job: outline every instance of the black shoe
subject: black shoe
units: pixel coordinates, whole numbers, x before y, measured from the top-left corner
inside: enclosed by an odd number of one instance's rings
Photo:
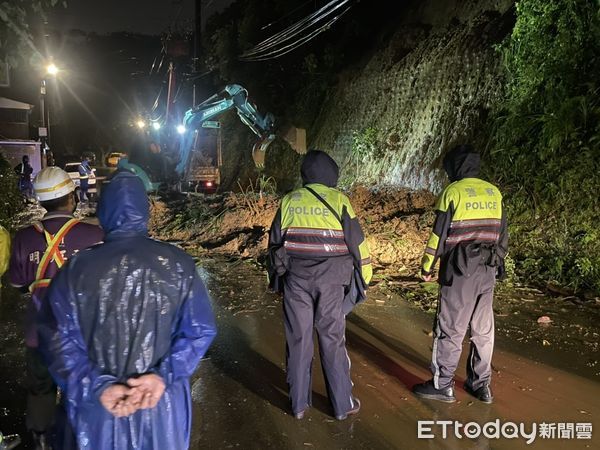
[[[359,399],[354,397],[353,400],[355,406],[349,411],[347,413],[340,415],[336,415],[336,420],[342,421],[346,419],[349,415],[354,415],[358,413],[361,407],[361,404]]]
[[[35,447],[34,446],[35,450],[52,450],[47,434],[42,432],[43,433],[33,431],[32,434]]]
[[[489,404],[493,403],[493,395],[491,389],[489,385],[485,385],[475,390],[467,383],[465,383],[464,386],[465,391],[476,398],[482,402]]]
[[[440,389],[436,389],[434,385],[432,379],[428,381],[420,384],[415,385],[412,390],[414,394],[419,397],[429,399],[436,400],[448,403],[452,403],[456,401],[454,393],[453,383],[447,387]]]

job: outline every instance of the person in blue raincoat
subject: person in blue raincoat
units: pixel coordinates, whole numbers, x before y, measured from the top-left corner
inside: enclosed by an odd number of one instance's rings
[[[98,210],[98,217],[106,234],[104,243],[77,253],[52,281],[39,322],[40,345],[53,376],[66,395],[68,415],[76,437],[78,448],[82,450],[109,449],[165,449],[176,450],[188,448],[191,422],[191,403],[189,379],[213,340],[216,329],[208,293],[197,273],[194,259],[176,247],[147,237],[147,222],[149,218],[149,201],[140,178],[126,171],[117,174],[103,191]]]

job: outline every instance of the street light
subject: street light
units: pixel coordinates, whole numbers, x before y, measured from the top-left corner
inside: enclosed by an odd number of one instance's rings
[[[46,72],[41,81],[40,92],[40,107],[41,125],[38,131],[43,154],[42,165],[45,167],[49,138],[49,131],[50,123],[46,119],[47,112],[45,106],[46,88],[47,82],[46,77],[49,76],[55,77],[58,73],[60,69],[53,63],[51,63],[46,66]]]
[[[180,134],[184,134],[186,131],[186,129],[184,125],[178,125],[177,128],[177,132]]]
[[[58,67],[53,63],[50,63],[46,68],[46,70],[47,74],[55,76],[59,71]]]
[[[136,121],[136,126],[140,129],[141,129],[145,128],[146,124],[144,120],[140,119]]]

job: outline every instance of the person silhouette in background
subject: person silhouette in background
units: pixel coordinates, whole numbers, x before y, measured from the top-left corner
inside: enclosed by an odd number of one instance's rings
[[[18,187],[20,191],[26,199],[30,199],[33,195],[32,194],[32,184],[31,177],[33,173],[33,169],[29,162],[29,158],[26,154],[22,158],[22,162],[14,168],[15,172],[18,176]]]

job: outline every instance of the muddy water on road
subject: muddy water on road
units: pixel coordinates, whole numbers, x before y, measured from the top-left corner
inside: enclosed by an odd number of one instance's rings
[[[473,439],[441,438],[442,427],[433,427],[436,439],[418,440],[417,435],[417,420],[454,420],[483,424],[494,420],[524,422],[529,432],[532,422],[564,422],[600,424],[600,384],[594,372],[583,373],[579,366],[571,365],[561,348],[557,348],[554,360],[549,355],[539,355],[539,346],[531,342],[518,341],[513,333],[499,333],[499,341],[494,358],[494,390],[497,401],[492,405],[484,405],[468,396],[460,387],[465,377],[464,357],[457,375],[457,403],[448,405],[416,399],[410,392],[412,385],[429,377],[432,316],[396,298],[388,298],[375,288],[368,302],[347,318],[347,340],[356,395],[362,402],[362,412],[341,423],[332,418],[318,359],[314,362],[313,385],[313,406],[302,421],[295,420],[289,413],[284,362],[285,347],[280,298],[265,291],[265,277],[261,270],[246,262],[226,262],[222,260],[203,260],[199,263],[203,277],[210,289],[219,328],[218,337],[192,380],[193,416],[191,448],[294,449],[430,449],[600,448],[600,428],[594,427],[592,440],[537,440],[529,447],[523,439]],[[5,288],[0,306],[1,343],[0,348],[0,429],[5,433],[24,432],[23,341],[20,332],[20,319],[23,314],[23,302],[15,291]]]
[[[501,339],[494,358],[494,383],[496,402],[492,405],[484,405],[473,399],[460,388],[465,377],[464,368],[457,373],[457,403],[450,405],[416,399],[410,392],[412,385],[430,377],[428,369],[431,351],[432,316],[399,302],[376,302],[379,294],[375,292],[369,301],[348,318],[347,337],[356,396],[362,400],[361,413],[341,423],[333,420],[327,399],[319,361],[315,360],[313,378],[313,406],[303,421],[297,421],[289,413],[284,368],[285,348],[280,298],[265,292],[264,273],[245,263],[225,266],[220,261],[202,261],[204,279],[210,287],[219,324],[219,335],[193,381],[194,417],[192,448],[319,448],[323,449],[452,448],[598,448],[600,440],[597,436],[590,440],[542,440],[538,437],[533,445],[527,445],[524,439],[441,439],[442,428],[434,428],[437,439],[419,441],[417,434],[417,420],[457,420],[463,423],[474,421],[482,425],[495,420],[525,422],[528,433],[533,423],[596,423],[600,414],[599,381],[531,360],[526,353],[511,353],[511,338]],[[519,351],[527,350],[522,342]]]

